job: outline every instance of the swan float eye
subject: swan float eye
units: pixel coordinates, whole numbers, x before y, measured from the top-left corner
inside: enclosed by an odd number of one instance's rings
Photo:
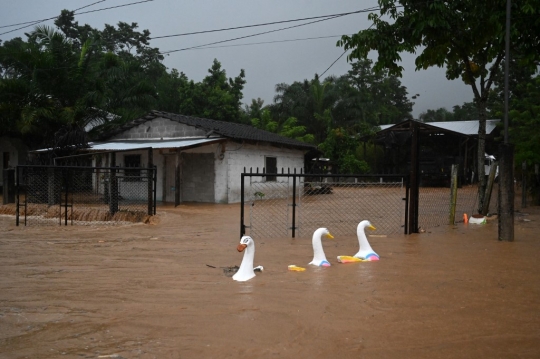
[[[240,241],[241,244],[243,244],[247,245],[251,239],[252,238],[248,236],[244,236]]]

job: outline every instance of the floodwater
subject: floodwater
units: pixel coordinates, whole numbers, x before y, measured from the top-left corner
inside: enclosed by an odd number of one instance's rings
[[[239,238],[239,205],[183,205],[177,208],[160,208],[155,223],[118,226],[15,227],[13,216],[0,216],[0,358],[327,358],[540,358],[540,208],[531,206],[515,217],[515,242],[498,242],[497,221],[493,219],[484,225],[461,224],[441,227],[414,235],[394,235],[368,238],[381,259],[377,262],[338,264],[336,255],[353,255],[359,248],[354,234],[323,241],[324,251],[333,266],[325,268],[307,266],[312,258],[311,239],[256,239],[255,265],[264,265],[264,271],[249,281],[240,283],[225,275],[224,268],[240,264],[243,254],[236,251]],[[305,272],[291,272],[286,269],[291,264],[308,268]]]

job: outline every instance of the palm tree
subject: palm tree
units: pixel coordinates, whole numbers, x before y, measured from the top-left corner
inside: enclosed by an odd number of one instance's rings
[[[2,77],[0,85],[0,111],[9,111],[20,133],[41,139],[33,145],[51,147],[53,157],[57,151],[87,146],[88,138],[88,128],[108,122],[115,118],[121,120],[118,114],[124,115],[123,119],[131,119],[150,109],[155,99],[155,88],[149,85],[145,78],[141,65],[135,62],[124,62],[115,54],[101,52],[101,47],[92,39],[88,39],[80,46],[74,46],[71,39],[47,26],[38,26],[28,37],[28,42],[15,41],[0,47],[0,66]],[[110,112],[117,113],[111,118]]]

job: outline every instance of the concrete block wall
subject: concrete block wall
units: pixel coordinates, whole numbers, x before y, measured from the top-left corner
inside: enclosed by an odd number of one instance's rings
[[[163,118],[156,118],[139,125],[113,137],[114,140],[127,139],[155,139],[166,138],[189,137],[198,137],[205,136],[205,131],[200,129]]]
[[[241,181],[241,174],[245,167],[248,172],[251,166],[254,172],[258,166],[260,173],[265,165],[265,156],[272,156],[277,158],[277,167],[280,174],[282,167],[286,172],[289,167],[292,173],[295,168],[298,174],[304,167],[304,151],[285,148],[280,148],[268,145],[244,145],[229,143],[224,157],[227,161],[228,183],[228,203],[236,203],[240,202]],[[257,180],[262,180],[262,177],[258,177]]]
[[[215,202],[214,191],[214,157],[213,153],[183,153],[182,186],[182,198],[184,202],[202,202],[213,203]]]

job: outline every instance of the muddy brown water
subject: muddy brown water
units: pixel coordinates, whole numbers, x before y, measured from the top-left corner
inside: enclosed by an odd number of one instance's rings
[[[264,271],[248,282],[240,283],[225,275],[223,268],[240,264],[243,254],[236,251],[239,237],[239,205],[184,205],[177,208],[165,207],[159,210],[159,223],[117,226],[15,227],[13,217],[0,216],[0,358],[382,358],[540,358],[540,211],[538,207],[526,208],[527,215],[516,215],[514,243],[497,241],[497,220],[482,225],[443,226],[420,234],[371,237],[369,242],[382,258],[379,262],[340,264],[335,260],[337,255],[353,255],[359,247],[354,234],[323,241],[324,249],[333,266],[326,268],[308,267],[312,257],[311,239],[256,239],[255,265],[264,265]],[[305,272],[287,271],[289,264],[307,267]]]

